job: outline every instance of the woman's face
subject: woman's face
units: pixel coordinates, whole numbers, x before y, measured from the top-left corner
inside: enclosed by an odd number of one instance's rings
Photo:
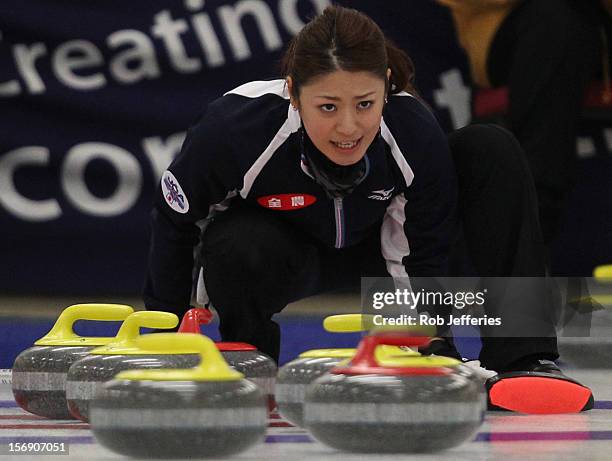
[[[357,163],[363,156],[379,130],[385,98],[385,81],[369,72],[351,72],[339,70],[317,78],[302,86],[298,100],[292,96],[292,104],[298,107],[303,125],[309,137],[318,150],[334,163],[341,165],[351,165]],[[289,91],[292,95],[292,83],[289,77],[288,82]]]

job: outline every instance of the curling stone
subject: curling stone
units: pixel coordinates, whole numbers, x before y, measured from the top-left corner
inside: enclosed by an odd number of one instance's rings
[[[472,380],[455,372],[446,365],[458,361],[444,357],[409,357],[404,360],[411,362],[408,366],[387,366],[376,358],[375,349],[382,344],[401,346],[416,346],[428,344],[428,338],[395,333],[366,336],[360,343],[353,359],[345,366],[337,366],[313,382],[306,390],[304,410],[305,425],[314,437],[323,443],[337,449],[356,452],[398,453],[430,452],[453,447],[471,438],[483,421],[486,407],[486,399],[483,386]]]
[[[67,407],[65,388],[67,372],[72,363],[88,354],[93,348],[110,343],[115,337],[81,337],[74,333],[73,325],[77,320],[122,321],[133,312],[133,308],[125,305],[105,304],[79,304],[65,308],[48,334],[35,342],[35,346],[25,350],[18,355],[13,365],[12,386],[14,398],[21,408],[36,415],[57,419],[73,419]]]
[[[278,405],[279,413],[287,420],[293,424],[300,427],[304,426],[303,415],[303,406],[305,392],[307,385],[343,361],[352,358],[355,354],[356,348],[336,348],[334,349],[319,349],[306,351],[299,355],[297,359],[289,362],[279,369],[277,377],[275,398]],[[325,331],[336,333],[345,332],[359,332],[371,326],[367,315],[357,314],[344,314],[326,317],[323,324]],[[419,353],[407,348],[403,350],[396,347],[383,345],[375,350],[380,360],[383,356],[419,356]]]
[[[164,351],[173,346],[199,353],[201,361],[197,367],[187,370],[132,370],[119,373],[114,380],[105,383],[92,402],[90,408],[90,422],[93,434],[101,445],[120,454],[140,458],[194,458],[227,456],[243,451],[263,438],[267,427],[267,413],[264,395],[257,385],[243,378],[242,374],[229,367],[212,341],[201,334],[179,333],[161,333],[153,335],[143,335],[135,341],[137,347],[144,350]]]
[[[73,416],[86,422],[89,418],[89,405],[95,394],[101,387],[103,383],[110,380],[121,371],[132,369],[184,368],[195,367],[199,362],[199,355],[192,353],[188,353],[174,347],[164,351],[149,351],[138,349],[134,342],[139,335],[141,327],[161,329],[167,329],[175,327],[178,323],[178,317],[174,314],[166,312],[146,311],[140,311],[132,314],[124,321],[114,341],[108,345],[91,350],[87,356],[76,361],[68,370],[66,386],[66,396],[68,407]]]
[[[342,361],[353,357],[357,349],[342,348],[340,349],[323,349],[307,351],[299,355],[299,357],[280,368],[277,377],[275,398],[280,415],[294,425],[304,427],[303,414],[303,407],[305,391],[308,384],[327,372]]]
[[[276,364],[272,358],[260,351],[254,346],[246,343],[238,342],[217,342],[216,345],[219,350],[228,364],[244,375],[249,380],[260,386],[267,396],[270,410],[276,406],[274,399],[275,384],[277,369]],[[179,332],[188,333],[201,333],[200,326],[209,324],[212,320],[213,315],[208,309],[200,308],[193,308],[186,312],[181,322]]]

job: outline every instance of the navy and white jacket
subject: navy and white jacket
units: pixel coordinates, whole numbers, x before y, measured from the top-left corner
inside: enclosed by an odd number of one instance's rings
[[[381,249],[389,274],[395,277],[444,275],[449,245],[455,223],[456,179],[446,137],[427,108],[415,98],[404,92],[391,96],[383,111],[380,132],[367,151],[368,172],[364,180],[348,195],[341,199],[330,199],[310,174],[301,157],[299,130],[301,126],[299,112],[291,109],[284,80],[250,82],[234,89],[210,104],[204,115],[189,131],[181,151],[163,176],[153,212],[151,250],[145,297],[146,307],[183,310],[189,306],[192,285],[193,247],[197,244],[200,230],[197,224],[212,214],[221,212],[239,201],[244,205],[275,210],[279,218],[299,227],[329,247],[340,248],[356,244],[378,227],[381,231]]]

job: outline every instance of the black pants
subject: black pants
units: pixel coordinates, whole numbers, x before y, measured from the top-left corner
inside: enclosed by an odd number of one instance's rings
[[[576,166],[576,134],[581,105],[585,89],[590,80],[600,74],[601,42],[600,32],[604,27],[606,14],[596,0],[524,0],[503,22],[492,42],[487,62],[488,77],[494,86],[509,86],[509,106],[505,121],[520,143],[526,153],[538,193],[540,218],[545,241],[550,244],[556,233],[566,200],[575,180]]]
[[[377,231],[359,245],[339,250],[326,248],[299,230],[263,210],[240,208],[227,210],[214,220],[204,232],[201,253],[206,268],[205,281],[210,300],[220,316],[220,330],[223,340],[250,342],[277,360],[279,355],[279,327],[271,318],[289,303],[321,292],[360,286],[361,277],[381,277],[388,276],[380,251],[380,236]],[[449,140],[458,175],[460,224],[453,259],[462,259],[461,264],[454,264],[454,275],[473,275],[490,276],[541,277],[545,273],[543,245],[539,229],[534,187],[521,148],[510,133],[498,126],[470,126],[451,134]],[[501,369],[509,363],[529,355],[553,358],[557,358],[556,337],[542,338],[484,338],[481,359],[491,369]]]

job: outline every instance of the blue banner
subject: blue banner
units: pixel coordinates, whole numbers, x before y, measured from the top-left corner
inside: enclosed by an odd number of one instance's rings
[[[179,151],[187,129],[208,102],[245,81],[275,77],[284,46],[312,16],[332,3],[328,0],[158,0],[122,2],[95,0],[68,2],[41,0],[2,0],[0,7],[0,233],[1,242],[0,291],[29,294],[137,294],[142,284],[148,244],[148,218],[153,194],[162,172]],[[417,67],[417,86],[447,131],[470,122],[470,94],[466,60],[454,38],[453,24],[447,11],[430,0],[342,1],[336,2],[363,10],[377,21],[391,38],[411,55]]]

